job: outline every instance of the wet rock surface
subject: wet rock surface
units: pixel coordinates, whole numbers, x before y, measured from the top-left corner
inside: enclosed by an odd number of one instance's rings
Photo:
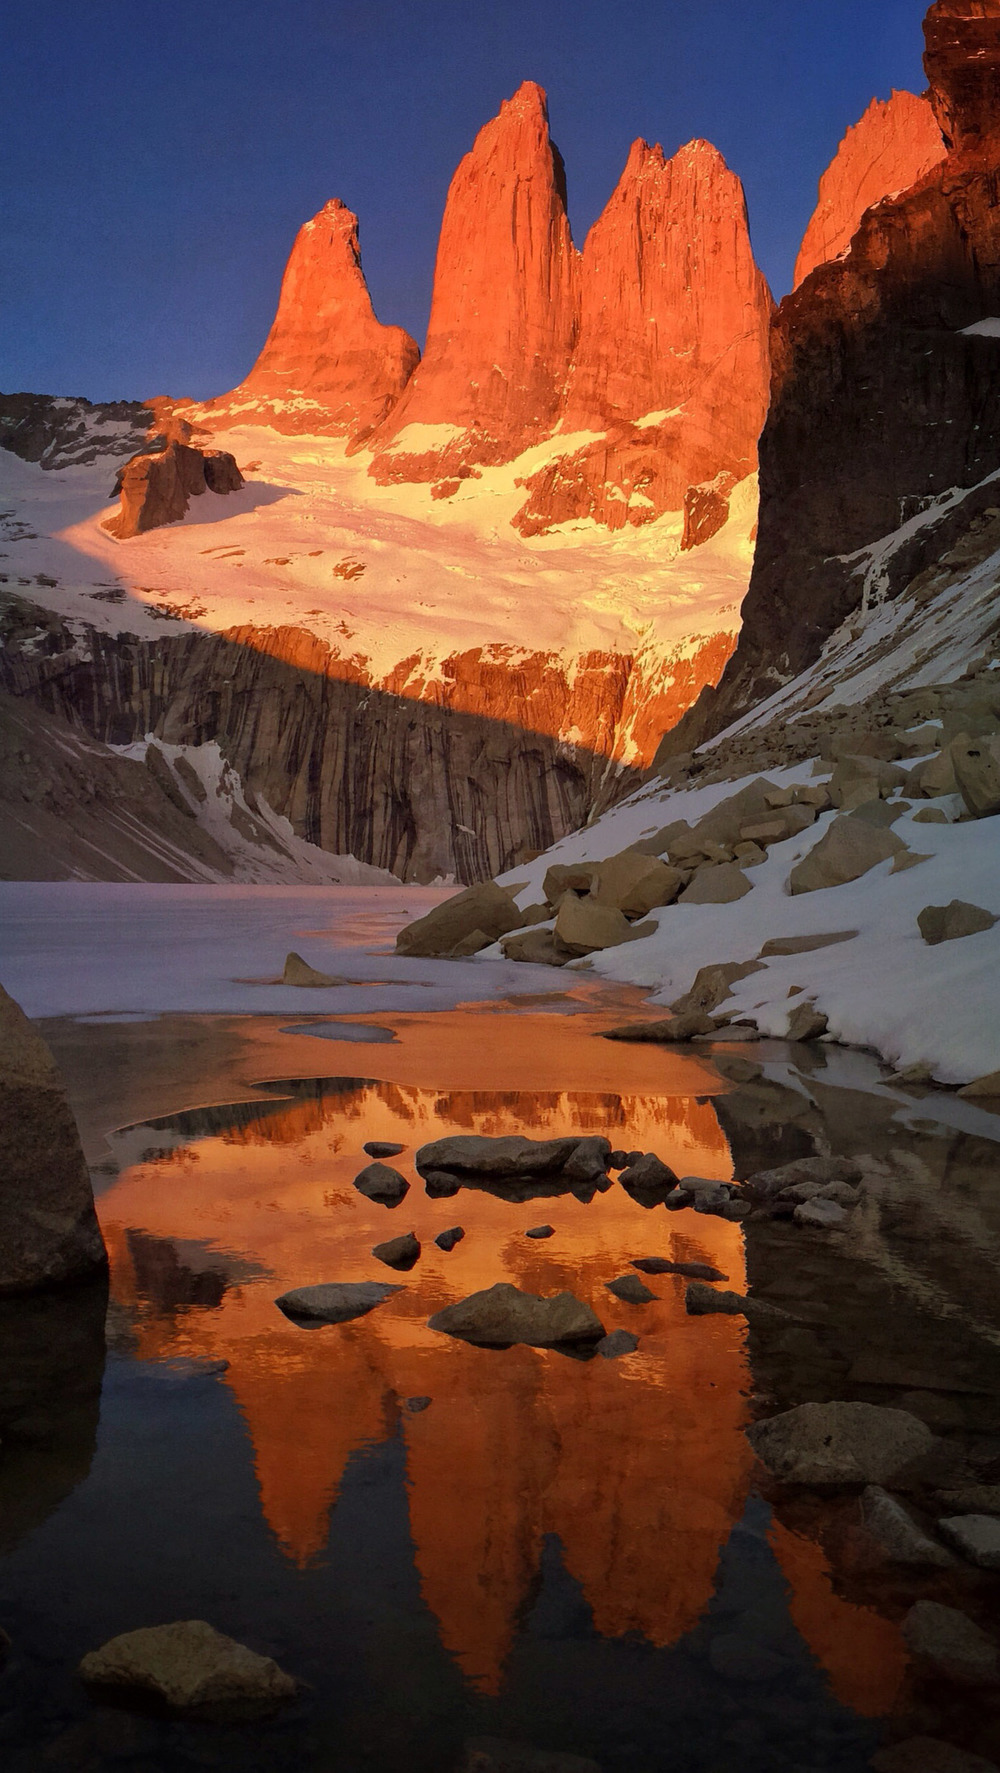
[[[574,1343],[595,1343],[605,1336],[605,1328],[590,1307],[566,1291],[547,1298],[525,1292],[507,1283],[499,1283],[439,1311],[429,1321],[429,1327],[464,1340],[486,1346],[504,1347],[520,1342],[542,1347]]]
[[[278,1297],[274,1303],[290,1318],[330,1324],[344,1322],[365,1315],[401,1288],[377,1281],[356,1283],[329,1283],[293,1289]]]

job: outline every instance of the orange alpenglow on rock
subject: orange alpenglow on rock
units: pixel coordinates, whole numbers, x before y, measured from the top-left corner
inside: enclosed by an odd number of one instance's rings
[[[559,433],[599,432],[601,439],[545,467],[528,482],[530,498],[516,520],[523,533],[538,533],[556,522],[589,516],[613,529],[652,521],[668,510],[688,509],[687,542],[706,540],[727,519],[729,491],[756,467],[756,442],[766,414],[769,376],[768,332],[773,303],[766,281],[753,260],[743,187],[716,149],[703,140],[689,143],[667,161],[661,148],[637,139],[615,192],[589,233],[582,253],[580,331],[559,414]]]
[[[888,101],[874,99],[857,124],[847,129],[833,161],[821,177],[817,207],[810,221],[796,263],[794,281],[796,287],[819,265],[835,259],[847,250],[865,211],[884,199],[909,189],[945,157],[946,147],[929,98],[895,89]]]
[[[401,401],[376,436],[373,472],[378,481],[426,481],[466,475],[473,464],[507,462],[552,431],[576,335],[579,256],[570,238],[563,162],[550,137],[545,92],[527,81],[480,132],[452,178],[439,240],[430,320],[424,357]],[[429,427],[449,427],[436,435]]]
[[[367,431],[393,408],[420,359],[419,346],[401,327],[380,324],[375,315],[361,265],[357,217],[336,198],[299,230],[284,274],[276,316],[260,356],[242,384],[203,409],[208,423],[262,423],[282,432],[343,436]]]
[[[1000,132],[1000,0],[936,0],[924,20],[926,48],[924,65],[930,84],[935,115],[950,150],[972,155]]]

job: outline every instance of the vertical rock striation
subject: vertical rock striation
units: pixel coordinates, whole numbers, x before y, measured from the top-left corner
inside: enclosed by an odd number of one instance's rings
[[[666,161],[661,146],[635,141],[616,191],[586,238],[581,265],[579,334],[559,411],[560,433],[594,433],[596,440],[543,468],[527,482],[529,497],[516,522],[525,534],[542,532],[554,523],[588,517],[615,529],[697,505],[697,494],[713,493],[712,518],[689,530],[687,539],[705,540],[726,521],[729,490],[756,467],[756,444],[767,406],[770,292],[752,256],[742,185],[707,141],[692,141]]]
[[[570,237],[563,162],[550,137],[545,93],[529,80],[479,133],[457,170],[449,190],[438,247],[431,313],[424,357],[399,404],[376,434],[373,471],[378,481],[431,481],[466,476],[476,464],[507,462],[552,429],[576,336],[578,257]]]
[[[820,180],[817,206],[807,228],[795,265],[794,286],[798,287],[817,266],[837,258],[847,250],[865,212],[884,199],[908,190],[945,157],[946,148],[929,98],[894,89],[888,102],[874,98],[858,123],[847,130],[830,165]]]
[[[383,325],[376,319],[361,264],[357,216],[335,198],[299,230],[283,278],[276,316],[263,348],[250,373],[238,387],[201,409],[208,424],[265,424],[281,432],[346,436],[370,429],[395,404],[420,358],[416,342],[400,327]]]
[[[845,255],[816,269],[780,306],[772,333],[772,400],[762,441],[759,538],[740,640],[716,693],[707,691],[671,739],[671,748],[686,749],[725,725],[817,659],[826,640],[846,618],[903,589],[941,550],[932,528],[936,500],[953,489],[975,489],[1000,466],[1000,0],[938,0],[925,18],[926,66],[935,116],[947,134],[948,153],[907,191],[866,211]],[[917,525],[889,572],[873,573],[871,549],[926,512],[923,542]],[[995,487],[972,496],[995,504]]]

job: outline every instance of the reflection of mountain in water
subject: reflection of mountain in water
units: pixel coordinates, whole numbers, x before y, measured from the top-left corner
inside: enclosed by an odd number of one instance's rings
[[[634,1634],[666,1647],[694,1628],[712,1594],[719,1554],[744,1506],[751,1460],[742,1429],[748,1378],[740,1323],[687,1318],[679,1278],[658,1277],[653,1304],[631,1308],[608,1294],[605,1284],[641,1253],[709,1261],[743,1285],[741,1237],[729,1222],[647,1211],[616,1185],[589,1204],[567,1195],[545,1202],[557,1235],[543,1245],[524,1238],[532,1208],[465,1188],[455,1200],[431,1200],[412,1170],[413,1146],[455,1132],[607,1133],[615,1145],[656,1151],[680,1173],[730,1176],[729,1152],[711,1104],[680,1096],[423,1090],[409,1085],[340,1079],[270,1085],[283,1099],[196,1111],[126,1132],[112,1142],[143,1153],[101,1200],[116,1295],[132,1307],[139,1358],[193,1355],[228,1361],[227,1379],[249,1426],[263,1511],[286,1555],[302,1566],[322,1557],[341,1476],[354,1450],[401,1432],[405,1439],[410,1522],[422,1588],[446,1646],[477,1686],[494,1692],[537,1582],[547,1537],[558,1536],[567,1570],[605,1638]],[[592,1304],[607,1326],[637,1329],[641,1353],[626,1362],[569,1363],[553,1353],[516,1347],[502,1353],[469,1347],[427,1330],[427,1318],[441,1306],[500,1279],[541,1294],[568,1288]],[[272,1301],[285,1286],[385,1277],[369,1251],[388,1229],[417,1231],[425,1252],[401,1292],[363,1320],[309,1334],[286,1322]],[[369,1138],[399,1141],[411,1193],[393,1215],[350,1186]],[[227,1281],[212,1297],[177,1297],[176,1282],[192,1240]],[[456,1221],[467,1237],[450,1256],[433,1246],[435,1233]],[[399,1401],[417,1394],[433,1399],[423,1414],[400,1413]],[[234,1250],[250,1267],[238,1275],[226,1266]]]

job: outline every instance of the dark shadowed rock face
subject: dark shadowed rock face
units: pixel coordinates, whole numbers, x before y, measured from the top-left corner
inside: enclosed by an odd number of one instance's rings
[[[863,602],[865,565],[842,558],[887,536],[948,488],[973,488],[1000,465],[1000,339],[964,330],[1000,313],[1000,4],[991,0],[944,0],[928,14],[926,67],[936,116],[946,124],[952,150],[909,190],[866,211],[845,257],[817,268],[779,307],[772,332],[771,409],[760,444],[761,501],[758,548],[738,646],[716,693],[707,692],[671,743],[686,750],[816,660],[827,637]],[[905,553],[906,572],[890,588],[893,594],[941,553],[941,536],[928,529]]]
[[[19,1006],[0,988],[0,1294],[28,1291],[76,1278],[103,1267],[106,1256],[95,1212],[89,1174],[65,1092],[51,1055]]]

